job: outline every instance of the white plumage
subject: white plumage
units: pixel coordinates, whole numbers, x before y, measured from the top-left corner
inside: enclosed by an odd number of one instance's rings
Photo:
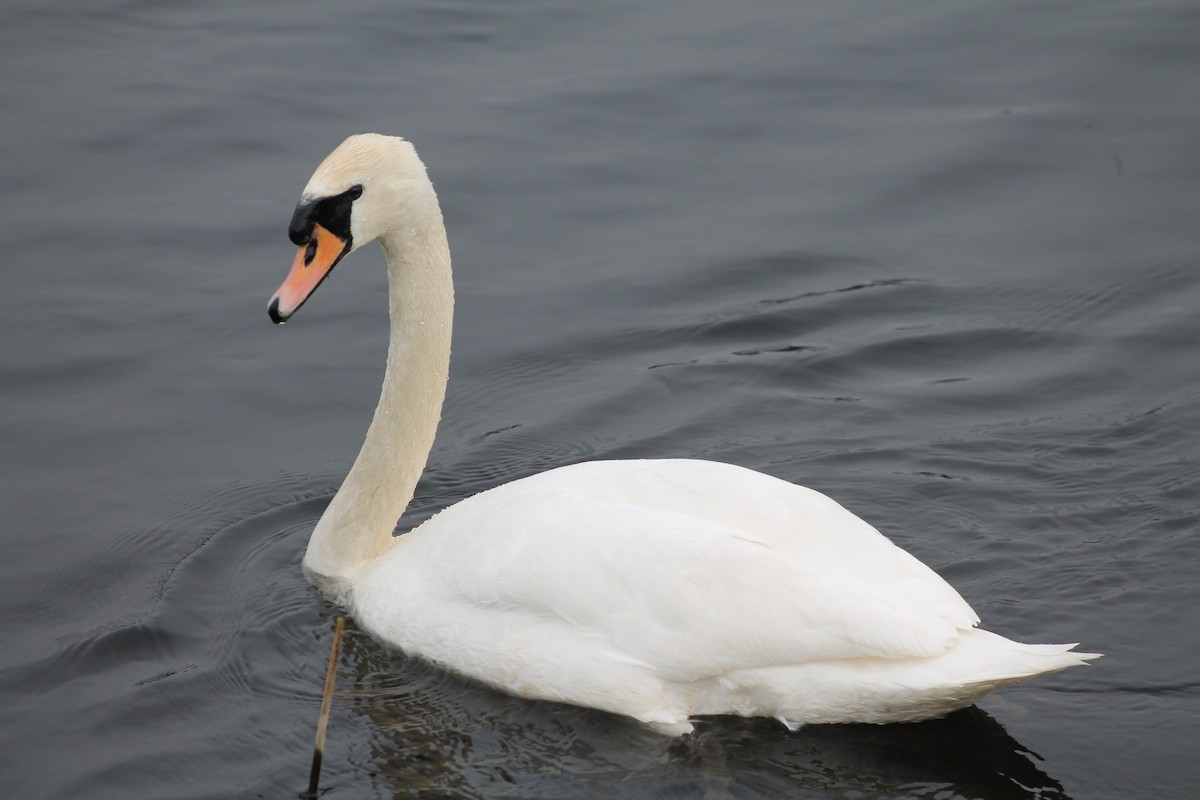
[[[361,454],[310,540],[304,564],[313,581],[351,609],[361,626],[385,642],[517,695],[573,703],[628,715],[669,733],[690,732],[689,716],[715,714],[774,716],[790,726],[803,723],[912,721],[941,715],[970,704],[998,686],[1085,662],[1096,655],[1070,652],[1072,645],[1026,645],[974,628],[979,619],[959,594],[934,572],[825,495],[737,466],[697,460],[599,461],[563,467],[494,488],[454,505],[407,534],[393,539],[391,529],[411,497],[433,440],[447,378],[452,300],[449,253],[436,197],[413,147],[399,138],[366,135],[348,138],[318,169],[302,196],[301,210],[357,188],[349,213],[350,249],[380,238],[388,257],[393,329],[383,393]],[[335,263],[301,263],[309,241],[300,241],[297,263],[271,307],[277,322],[291,315]],[[339,221],[318,219],[312,235],[318,246]]]

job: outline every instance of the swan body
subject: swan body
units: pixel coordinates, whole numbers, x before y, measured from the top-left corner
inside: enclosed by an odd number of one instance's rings
[[[1066,645],[1027,645],[978,629],[978,617],[959,594],[937,574],[831,499],[815,491],[740,467],[700,460],[597,461],[562,467],[493,488],[451,506],[410,532],[394,538],[394,524],[409,502],[432,445],[447,381],[453,296],[449,251],[436,195],[414,148],[402,139],[369,134],[349,138],[320,165],[302,194],[288,234],[299,248],[292,270],[269,306],[274,321],[288,319],[345,254],[377,238],[387,254],[392,332],[381,398],[359,457],[313,533],[303,563],[309,578],[336,601],[349,607],[362,627],[384,642],[516,695],[582,705],[629,716],[672,735],[691,731],[690,716],[714,714],[775,717],[791,727],[805,723],[916,721],[963,708],[997,687],[1096,658]]]

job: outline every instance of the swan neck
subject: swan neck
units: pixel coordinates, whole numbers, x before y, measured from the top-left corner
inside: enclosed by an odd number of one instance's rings
[[[395,526],[413,496],[435,438],[448,379],[453,305],[453,288],[448,246],[441,216],[434,199],[423,224],[380,237],[388,265],[390,332],[386,369],[380,398],[361,450],[343,484],[314,530],[304,561],[305,569],[317,585],[344,599],[355,574],[392,545]]]

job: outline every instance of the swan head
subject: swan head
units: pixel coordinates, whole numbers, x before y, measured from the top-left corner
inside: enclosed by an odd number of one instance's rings
[[[412,217],[422,209],[437,208],[436,203],[420,202],[434,195],[424,166],[412,145],[403,138],[376,134],[360,134],[348,138],[319,165],[303,191],[289,225],[288,235],[298,250],[288,275],[270,301],[268,311],[273,322],[282,323],[292,316],[347,254],[414,221]]]

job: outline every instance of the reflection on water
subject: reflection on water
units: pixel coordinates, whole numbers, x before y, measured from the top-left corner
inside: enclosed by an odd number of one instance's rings
[[[507,697],[459,679],[429,665],[386,651],[352,627],[346,635],[337,703],[366,720],[370,743],[353,751],[354,766],[368,773],[381,796],[410,797],[759,797],[919,796],[1003,800],[1068,797],[1060,784],[1037,765],[1041,759],[1010,736],[999,722],[975,706],[943,719],[908,725],[806,726],[791,734],[771,719],[704,718],[693,735],[676,739],[663,738],[628,720],[590,710]]]

